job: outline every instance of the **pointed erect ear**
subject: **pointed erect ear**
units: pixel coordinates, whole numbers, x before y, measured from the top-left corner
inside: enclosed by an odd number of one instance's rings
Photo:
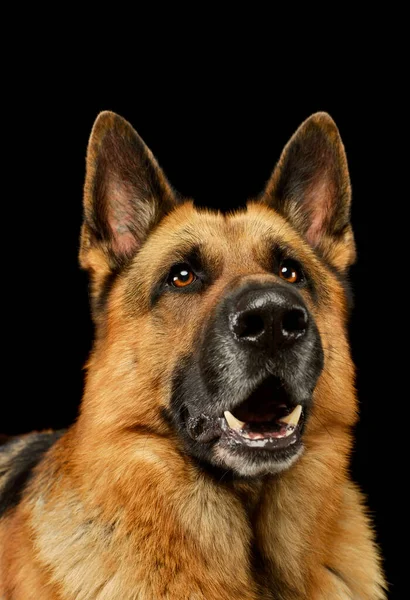
[[[158,223],[161,218],[175,206],[176,200],[172,190],[151,152],[129,123],[114,113],[108,111],[100,113],[94,125],[88,146],[84,195],[84,219],[81,238],[80,263],[83,268],[90,270],[92,279],[94,295],[98,293],[98,289],[110,274],[118,271],[139,249],[151,229]]]
[[[323,257],[342,272],[355,260],[355,245],[350,223],[351,189],[345,150],[335,123],[327,113],[316,113],[306,120],[299,128],[287,144],[277,165],[261,197],[262,201],[268,204],[291,222],[304,236],[311,246],[319,251]]]

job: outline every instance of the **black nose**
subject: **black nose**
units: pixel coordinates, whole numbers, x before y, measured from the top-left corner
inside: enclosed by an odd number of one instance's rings
[[[230,328],[236,339],[251,346],[272,350],[291,345],[306,334],[308,326],[308,312],[299,294],[290,288],[278,284],[277,286],[261,289],[248,289],[242,292],[240,296],[236,298],[230,314]]]

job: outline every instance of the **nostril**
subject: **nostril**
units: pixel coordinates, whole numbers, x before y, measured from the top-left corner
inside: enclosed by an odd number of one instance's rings
[[[238,338],[255,338],[259,336],[264,332],[265,326],[263,318],[257,314],[252,313],[248,314],[243,314],[239,317],[236,328],[236,334]]]
[[[289,337],[296,337],[302,334],[306,331],[307,323],[307,315],[304,310],[298,309],[292,309],[287,312],[284,316],[282,320],[282,332],[284,336]]]

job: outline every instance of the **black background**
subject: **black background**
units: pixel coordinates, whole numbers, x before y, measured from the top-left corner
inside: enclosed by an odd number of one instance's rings
[[[407,467],[398,443],[408,436],[406,369],[402,358],[407,340],[408,304],[404,286],[407,276],[405,214],[407,210],[406,169],[402,167],[403,129],[406,115],[396,74],[370,75],[366,68],[349,83],[347,71],[339,74],[332,89],[320,93],[312,79],[291,87],[268,73],[238,72],[234,78],[227,63],[217,81],[207,69],[198,74],[193,66],[177,78],[175,64],[164,68],[147,81],[141,73],[118,74],[113,64],[95,78],[90,64],[88,79],[82,79],[67,65],[58,69],[30,62],[9,80],[2,129],[5,154],[3,177],[3,248],[2,275],[5,304],[3,310],[4,393],[0,433],[15,434],[36,429],[65,427],[75,419],[84,384],[82,368],[90,348],[93,334],[89,314],[86,275],[78,270],[77,259],[86,146],[93,121],[100,110],[112,109],[129,120],[151,148],[175,189],[205,205],[217,208],[233,208],[260,192],[291,133],[312,111],[327,110],[336,120],[346,147],[353,188],[353,222],[358,248],[358,261],[351,271],[355,300],[350,332],[361,410],[352,474],[366,493],[385,560],[385,569],[393,591],[389,597],[403,598],[398,589],[403,549],[399,549],[405,520],[400,504]]]

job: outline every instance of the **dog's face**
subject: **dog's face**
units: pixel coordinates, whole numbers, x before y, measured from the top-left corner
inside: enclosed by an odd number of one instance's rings
[[[196,461],[246,477],[279,472],[290,467],[308,446],[312,449],[354,421],[355,407],[351,391],[352,369],[345,333],[346,307],[344,280],[346,270],[354,258],[354,244],[350,224],[350,186],[343,147],[334,122],[325,114],[315,115],[304,123],[289,142],[261,198],[248,204],[247,209],[229,215],[196,209],[191,201],[178,200],[148,149],[128,123],[112,113],[103,113],[97,120],[90,140],[85,191],[85,213],[80,261],[91,272],[94,315],[97,327],[97,343],[90,362],[89,383],[94,398],[101,397],[100,423],[108,429],[173,437],[179,447]]]

